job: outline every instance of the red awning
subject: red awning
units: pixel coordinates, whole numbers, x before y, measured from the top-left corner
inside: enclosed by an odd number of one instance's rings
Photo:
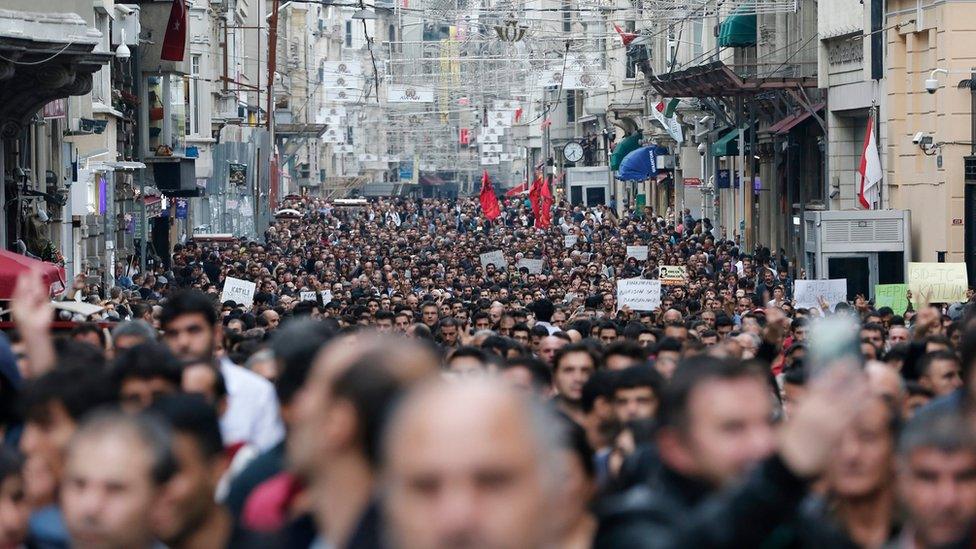
[[[825,103],[819,103],[812,106],[812,109],[806,110],[791,117],[789,117],[774,125],[774,127],[778,126],[774,132],[772,132],[772,126],[769,133],[775,133],[777,135],[783,135],[789,132],[793,128],[811,117],[813,112],[818,112],[825,107]]]
[[[62,293],[65,289],[65,275],[63,267],[5,250],[0,250],[0,299],[9,300],[12,296],[17,279],[21,274],[33,269],[41,271],[44,282],[50,286],[51,295]]]
[[[524,193],[528,192],[528,187],[527,183],[523,183],[515,187],[510,188],[505,194],[506,197],[512,197]]]

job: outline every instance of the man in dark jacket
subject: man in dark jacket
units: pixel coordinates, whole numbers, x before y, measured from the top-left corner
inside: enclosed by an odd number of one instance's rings
[[[763,370],[744,363],[700,356],[681,363],[665,393],[659,417],[661,425],[655,437],[660,462],[646,484],[607,498],[597,508],[601,526],[594,547],[602,548],[758,547],[778,526],[793,518],[807,491],[807,481],[822,470],[847,425],[855,415],[866,389],[860,373],[834,368],[812,383],[809,394],[778,434],[770,421],[773,411],[769,385]]]

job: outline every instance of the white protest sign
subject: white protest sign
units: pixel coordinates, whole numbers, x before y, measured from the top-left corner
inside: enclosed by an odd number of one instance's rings
[[[519,269],[526,268],[530,274],[538,274],[542,272],[543,266],[543,259],[522,259],[518,261],[517,265]]]
[[[327,304],[331,302],[333,298],[331,290],[324,290],[320,292],[323,304]]]
[[[933,303],[967,302],[968,278],[967,267],[965,263],[928,263],[910,262],[907,275],[908,290],[912,291],[913,301],[916,305],[920,299],[926,299]]]
[[[312,291],[300,291],[300,297],[301,301],[316,301],[317,297],[316,292]]]
[[[648,257],[648,246],[626,246],[626,254],[628,258],[632,257],[638,260],[642,261],[646,261]]]
[[[636,311],[652,311],[660,307],[661,303],[661,284],[660,280],[651,280],[639,278],[617,280],[617,305],[618,309],[627,306]]]
[[[578,240],[578,235],[566,235],[564,238],[564,248],[571,248],[575,246]]]
[[[507,268],[508,264],[504,257],[502,250],[496,250],[480,254],[480,261],[483,268],[486,268],[488,264],[493,264],[498,269],[503,269]]]
[[[838,303],[847,301],[847,283],[846,279],[816,280],[796,280],[794,288],[795,307],[811,309],[819,307],[819,299],[823,298],[829,305],[831,311]]]
[[[221,302],[232,301],[246,308],[250,308],[253,304],[254,295],[256,290],[256,283],[232,277],[227,277],[224,283],[223,291],[221,295]]]

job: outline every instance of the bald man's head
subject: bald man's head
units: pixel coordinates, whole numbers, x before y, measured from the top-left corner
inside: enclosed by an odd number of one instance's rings
[[[386,501],[392,539],[403,549],[471,546],[508,548],[541,547],[552,530],[546,510],[552,503],[559,474],[554,465],[559,434],[547,412],[522,395],[497,382],[482,379],[475,382],[437,383],[424,387],[408,398],[389,427],[386,440],[385,463]]]

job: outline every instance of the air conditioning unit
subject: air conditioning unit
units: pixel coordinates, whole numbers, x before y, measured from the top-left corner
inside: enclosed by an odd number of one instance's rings
[[[907,265],[911,258],[911,212],[907,210],[870,210],[814,211],[807,210],[804,214],[803,222],[805,251],[804,263],[808,279],[835,279],[844,278],[848,280],[848,295],[851,299],[858,294],[873,297],[874,287],[878,284],[904,283],[907,270]]]

